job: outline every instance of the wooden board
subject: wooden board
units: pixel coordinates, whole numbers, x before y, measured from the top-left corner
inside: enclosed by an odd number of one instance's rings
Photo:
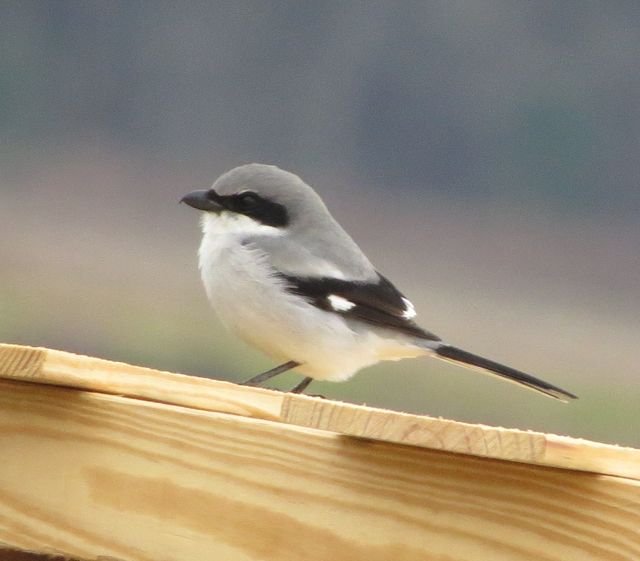
[[[31,382],[64,386],[187,406],[192,408],[222,412],[273,420],[279,419],[284,394],[259,388],[251,388],[227,382],[172,373],[55,350],[6,344],[0,344],[0,377]]]
[[[387,441],[476,456],[620,476],[640,480],[640,450],[558,435],[460,422],[426,416],[408,414],[356,405],[317,400],[286,395],[281,413],[282,419],[293,424],[327,430],[355,436]]]
[[[353,561],[531,561],[628,561],[640,559],[640,483],[628,479],[486,459],[352,437],[250,417],[211,412],[117,396],[2,379],[0,387],[0,544],[13,548],[62,554],[81,559],[105,558],[132,561],[326,561],[330,559]]]
[[[0,344],[0,378],[58,385],[179,405],[202,410],[220,412],[271,420],[344,434],[456,453],[620,476],[640,480],[640,450],[543,433],[464,423],[426,416],[412,415],[257,388],[246,387],[226,382],[181,375],[49,349]]]

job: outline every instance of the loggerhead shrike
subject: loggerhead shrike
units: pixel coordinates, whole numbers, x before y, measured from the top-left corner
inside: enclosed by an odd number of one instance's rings
[[[193,191],[180,201],[202,211],[203,236],[199,251],[199,268],[208,297],[223,323],[245,341],[284,363],[247,381],[247,385],[257,385],[282,372],[294,369],[307,376],[290,391],[301,393],[312,380],[344,381],[363,368],[384,360],[396,360],[427,355],[492,374],[564,401],[576,396],[545,381],[447,344],[415,323],[416,312],[412,303],[386,278],[379,273],[352,239],[334,219],[317,193],[296,175],[273,166],[254,163],[234,168],[217,179],[210,190]]]

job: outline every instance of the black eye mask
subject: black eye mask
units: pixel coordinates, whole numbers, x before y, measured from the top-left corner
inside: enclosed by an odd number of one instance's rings
[[[287,210],[283,205],[267,199],[252,191],[247,191],[237,194],[225,196],[219,195],[210,189],[207,195],[209,199],[219,204],[229,211],[245,215],[265,225],[275,227],[286,227],[289,221]]]

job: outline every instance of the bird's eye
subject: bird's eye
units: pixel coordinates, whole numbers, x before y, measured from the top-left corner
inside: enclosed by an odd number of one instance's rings
[[[258,205],[259,201],[259,197],[254,193],[250,192],[246,192],[241,194],[237,196],[236,203],[238,208],[244,211],[254,209]]]

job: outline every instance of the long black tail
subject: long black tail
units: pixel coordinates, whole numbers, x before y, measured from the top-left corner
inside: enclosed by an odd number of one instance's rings
[[[522,372],[476,355],[455,347],[443,344],[443,345],[434,349],[438,357],[451,362],[480,369],[485,373],[496,375],[565,402],[571,399],[578,399],[573,394],[544,381]]]

